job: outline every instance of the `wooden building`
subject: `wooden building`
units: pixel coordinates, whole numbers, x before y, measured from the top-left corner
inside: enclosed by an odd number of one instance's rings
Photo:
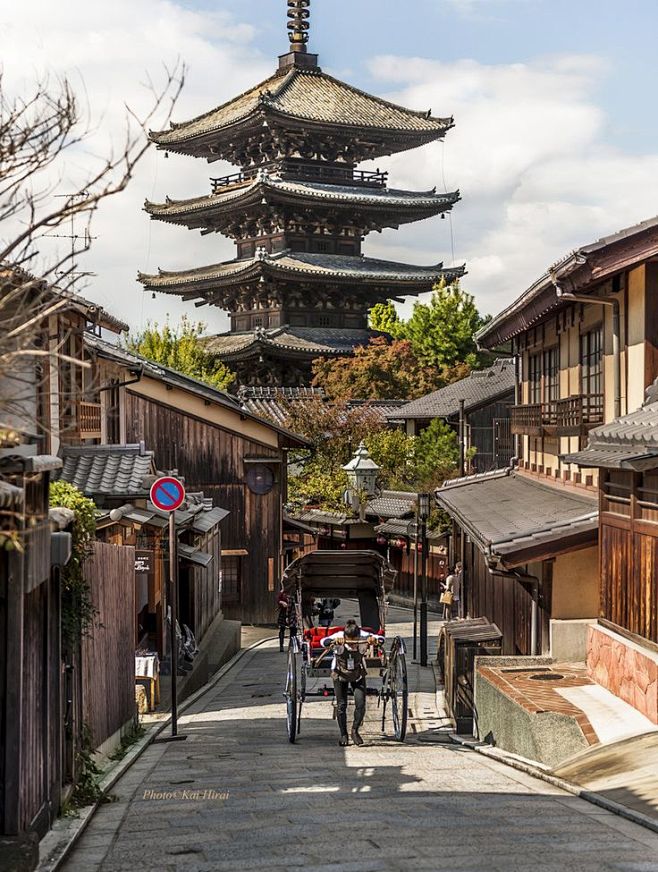
[[[87,350],[101,374],[101,388],[113,386],[100,394],[102,441],[146,445],[154,455],[159,468],[178,471],[190,492],[199,492],[229,513],[222,524],[222,609],[226,617],[256,623],[272,622],[274,614],[274,599],[284,562],[283,513],[286,491],[287,453],[290,448],[306,447],[306,440],[244,409],[233,396],[127,352],[95,337],[88,337]]]
[[[396,294],[398,298],[429,291],[442,276],[450,282],[464,273],[463,268],[443,269],[441,264],[425,267],[368,258],[361,251],[366,234],[448,212],[459,199],[459,194],[389,189],[385,172],[357,169],[359,162],[411,149],[443,138],[453,124],[452,118],[433,118],[429,112],[412,111],[367,94],[322,72],[316,55],[308,52],[308,2],[288,0],[290,50],[279,58],[279,67],[271,77],[226,103],[188,122],[172,124],[169,130],[150,134],[159,149],[210,161],[225,160],[241,168],[236,174],[212,179],[212,193],[185,200],[145,204],[152,218],[208,233],[220,232],[236,241],[237,257],[230,262],[139,277],[146,289],[220,307],[230,312],[231,332],[214,337],[207,347],[238,373],[239,384],[296,386],[310,382],[312,359],[347,354],[369,341],[368,309]]]
[[[517,467],[504,475],[493,474],[445,484],[436,497],[454,520],[453,552],[464,556],[466,596],[472,615],[485,615],[503,629],[505,652],[524,654],[539,650],[570,659],[585,659],[588,625],[599,616],[598,470],[571,460],[585,448],[589,431],[641,406],[646,389],[658,375],[658,337],[655,296],[658,280],[658,220],[653,219],[580,248],[546,271],[533,285],[482,329],[477,339],[483,348],[508,351],[517,361],[516,401],[511,412]],[[521,546],[512,558],[505,550],[511,539]],[[608,534],[603,555],[607,558],[613,541]]]
[[[592,677],[658,724],[658,540],[658,379],[649,387],[644,405],[639,409],[591,431],[588,445],[584,450],[567,455],[564,460],[586,469],[598,469],[600,510],[600,580],[598,622],[588,628],[587,662]]]
[[[658,375],[658,314],[655,291],[658,284],[658,219],[653,219],[581,247],[545,272],[532,286],[481,330],[477,340],[483,348],[507,350],[517,361],[516,402],[510,413],[518,460],[514,469],[449,483],[437,493],[438,502],[451,514],[454,522],[453,552],[465,558],[464,582],[471,615],[486,615],[503,629],[505,652],[524,654],[542,650],[567,660],[585,660],[591,626],[609,607],[599,605],[599,559],[603,568],[624,557],[619,533],[606,532],[598,548],[598,464],[581,462],[590,430],[602,433],[612,420],[639,409],[646,389]],[[639,594],[625,589],[624,596],[632,600]],[[614,495],[614,482],[603,483]]]
[[[417,435],[430,424],[433,419],[441,418],[453,428],[458,436],[462,434],[464,455],[470,458],[468,465],[471,472],[485,472],[507,466],[514,454],[510,428],[510,412],[515,396],[515,375],[514,360],[507,358],[497,360],[492,367],[473,372],[467,377],[398,408],[391,409],[388,414],[392,424],[402,420],[408,435]]]

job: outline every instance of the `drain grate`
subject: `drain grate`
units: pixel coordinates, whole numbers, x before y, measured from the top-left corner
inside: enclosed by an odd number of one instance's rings
[[[550,680],[555,681],[564,679],[566,677],[560,673],[544,672],[530,675],[529,677],[531,680],[540,681],[548,681]]]

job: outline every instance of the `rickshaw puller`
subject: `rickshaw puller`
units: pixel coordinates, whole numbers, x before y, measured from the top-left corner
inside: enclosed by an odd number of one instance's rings
[[[349,744],[347,724],[348,688],[352,687],[355,704],[355,710],[351,736],[355,745],[363,745],[363,740],[358,731],[365,717],[366,709],[366,684],[367,670],[364,653],[360,648],[365,641],[371,644],[384,642],[384,637],[363,631],[354,620],[350,619],[346,623],[343,631],[339,631],[321,640],[321,646],[326,647],[334,644],[334,653],[331,668],[337,711],[337,719],[340,732],[339,745],[344,747]]]

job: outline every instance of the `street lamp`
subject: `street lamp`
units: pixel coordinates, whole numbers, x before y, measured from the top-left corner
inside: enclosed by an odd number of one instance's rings
[[[377,493],[376,484],[380,468],[372,459],[363,441],[362,441],[352,459],[342,468],[347,474],[349,488],[346,494],[346,503],[356,511],[358,506],[360,518],[363,519],[362,494],[371,499]]]
[[[427,522],[430,511],[430,493],[418,494],[418,515],[420,523],[421,561],[421,593],[420,616],[420,666],[427,666],[428,656],[427,591]]]

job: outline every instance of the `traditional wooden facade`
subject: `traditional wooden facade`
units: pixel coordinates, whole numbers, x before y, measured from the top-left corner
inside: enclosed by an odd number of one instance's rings
[[[658,585],[658,380],[648,389],[645,404],[639,409],[591,431],[587,447],[566,457],[566,461],[587,469],[598,468],[600,511],[600,576],[599,621],[588,630],[588,666],[593,677],[639,710],[654,722],[658,723]]]
[[[229,513],[222,523],[222,610],[227,617],[258,623],[267,623],[273,620],[275,596],[284,561],[283,525],[288,449],[307,445],[304,439],[247,411],[230,395],[131,354],[90,336],[86,347],[102,374],[102,384],[115,384],[120,417],[118,432],[122,440],[135,444],[144,443],[152,451],[160,468],[177,471],[190,491],[199,491]],[[107,407],[103,432],[109,434],[108,418],[113,409]]]
[[[658,376],[658,316],[655,305],[655,289],[658,283],[658,220],[653,219],[582,247],[549,269],[528,290],[489,323],[478,336],[481,347],[511,351],[517,362],[516,402],[512,410],[512,429],[516,443],[516,464],[499,480],[484,476],[448,484],[436,496],[455,521],[455,554],[464,556],[466,595],[473,615],[485,615],[501,626],[507,653],[549,652],[570,659],[586,657],[587,625],[598,618],[636,622],[642,610],[629,578],[618,576],[629,567],[630,546],[619,528],[630,521],[612,521],[611,503],[630,512],[632,485],[614,479],[620,472],[606,473],[603,480],[601,541],[597,552],[598,514],[598,464],[583,456],[589,432],[600,433],[620,414],[631,413],[642,404],[646,388]],[[599,558],[604,572],[604,592],[599,606]],[[644,543],[631,546],[638,561],[649,546]],[[576,644],[574,620],[582,621]],[[491,517],[485,517],[481,505],[488,505]],[[628,497],[628,504],[614,500],[614,496]],[[500,571],[506,583],[494,581]],[[646,584],[634,575],[632,584]],[[618,594],[607,590],[617,584]]]
[[[310,381],[312,359],[348,353],[369,339],[367,312],[377,301],[428,291],[442,276],[450,281],[463,274],[463,268],[423,267],[368,258],[362,254],[361,243],[367,234],[447,212],[459,200],[459,193],[415,192],[388,188],[386,172],[357,170],[358,162],[417,147],[443,137],[453,124],[452,118],[432,118],[429,112],[411,111],[362,92],[324,73],[308,48],[308,0],[289,0],[290,51],[280,57],[276,74],[227,103],[192,120],[150,135],[158,148],[212,161],[222,159],[242,167],[237,174],[212,179],[212,194],[187,200],[145,204],[150,217],[208,233],[221,232],[237,242],[237,260],[200,268],[139,276],[145,288],[229,310],[232,331],[213,338],[207,348],[237,371],[240,384],[300,385]]]

